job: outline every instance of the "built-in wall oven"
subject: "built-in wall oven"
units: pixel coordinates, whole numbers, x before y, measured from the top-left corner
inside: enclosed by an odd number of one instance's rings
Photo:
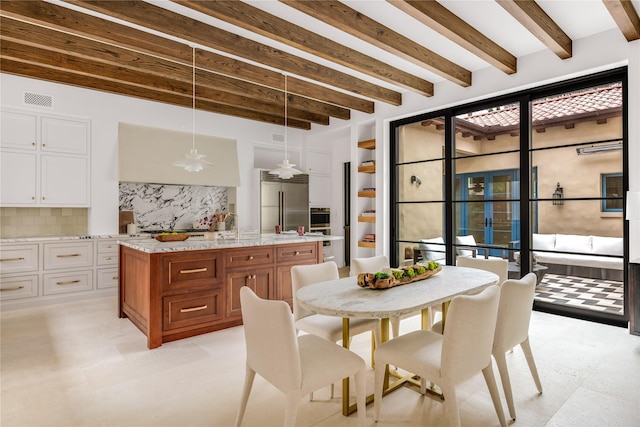
[[[330,208],[310,208],[310,232],[318,232],[322,233],[326,235],[331,235]],[[328,241],[323,242],[323,246],[330,246],[332,242]]]

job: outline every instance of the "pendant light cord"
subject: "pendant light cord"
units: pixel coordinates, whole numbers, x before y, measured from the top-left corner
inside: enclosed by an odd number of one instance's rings
[[[194,45],[192,48],[192,149],[196,150],[195,149],[195,131],[196,99],[196,48]]]
[[[287,79],[287,75],[288,74],[284,73],[284,129],[285,151],[285,157],[284,155],[285,160],[288,160],[288,146],[287,135],[288,119],[287,115],[288,111],[288,104]]]

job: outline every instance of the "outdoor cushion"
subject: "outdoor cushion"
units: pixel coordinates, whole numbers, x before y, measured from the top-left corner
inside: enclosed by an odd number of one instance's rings
[[[468,235],[464,236],[456,236],[456,244],[459,246],[475,247],[476,243],[475,239],[473,235]],[[473,256],[473,251],[465,248],[457,248],[457,254],[463,256]]]
[[[593,236],[592,245],[593,243],[592,252],[595,255],[612,255],[623,256],[623,239],[616,237],[611,237]]]
[[[556,234],[532,234],[532,246],[534,250],[551,250],[549,251],[555,250]]]
[[[561,252],[571,252],[586,253],[588,254],[592,252],[592,236],[577,235],[561,234],[557,234],[556,239],[555,250]]]
[[[445,253],[444,239],[441,236],[436,238],[428,239],[422,239],[419,247],[423,260],[428,261],[434,261],[441,260],[446,258]]]

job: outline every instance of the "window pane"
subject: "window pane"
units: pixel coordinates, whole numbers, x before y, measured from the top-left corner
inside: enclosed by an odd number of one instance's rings
[[[438,118],[425,121],[402,126],[398,130],[398,163],[404,163],[435,159],[442,159],[444,156],[444,137],[443,118]]]
[[[455,139],[456,155],[460,157],[519,150],[519,134],[520,128],[519,121],[520,107],[516,104],[508,104],[484,110],[476,111],[459,115],[455,117],[456,135]]]

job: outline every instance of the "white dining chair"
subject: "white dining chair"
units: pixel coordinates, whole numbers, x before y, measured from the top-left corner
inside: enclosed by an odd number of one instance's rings
[[[291,272],[293,299],[293,313],[296,329],[307,333],[316,335],[335,343],[341,341],[343,337],[343,319],[339,317],[316,314],[302,307],[299,303],[296,295],[298,291],[305,286],[320,282],[340,279],[336,262],[330,261],[325,263],[293,266]],[[349,318],[349,333],[351,337],[367,332],[373,332],[373,340],[372,349],[379,345],[381,333],[379,319]],[[334,385],[331,383],[331,397],[334,397]],[[309,396],[313,400],[313,393]],[[347,348],[350,343],[346,343]]]
[[[482,371],[501,425],[506,427],[506,423],[493,371],[491,355],[493,339],[496,324],[500,292],[498,286],[494,285],[475,295],[454,297],[449,307],[445,335],[423,330],[419,330],[408,333],[380,345],[376,350],[374,406],[374,420],[379,421],[386,365],[391,364],[420,376],[422,393],[426,393],[426,381],[428,380],[438,385],[442,391],[445,406],[450,426],[460,426],[460,417],[455,386]]]
[[[246,374],[240,404],[235,422],[236,427],[241,425],[256,373],[261,376],[284,394],[286,399],[284,426],[291,427],[295,425],[297,411],[302,397],[320,388],[344,378],[353,376],[355,381],[358,425],[364,427],[366,423],[366,393],[365,386],[366,364],[361,357],[350,351],[315,335],[297,335],[289,304],[283,301],[267,300],[259,298],[250,288],[245,286],[240,291],[240,296],[246,346]]]
[[[501,287],[500,300],[492,353],[498,368],[510,416],[515,421],[516,414],[511,385],[506,360],[505,353],[519,344],[523,351],[538,392],[542,393],[542,387],[529,342],[529,327],[537,279],[535,273],[529,273],[519,280],[506,280]]]
[[[462,267],[474,268],[495,273],[499,276],[499,280],[498,285],[501,285],[504,281],[508,279],[508,262],[506,259],[496,258],[476,258],[464,256],[458,256],[456,262],[457,266]]]

